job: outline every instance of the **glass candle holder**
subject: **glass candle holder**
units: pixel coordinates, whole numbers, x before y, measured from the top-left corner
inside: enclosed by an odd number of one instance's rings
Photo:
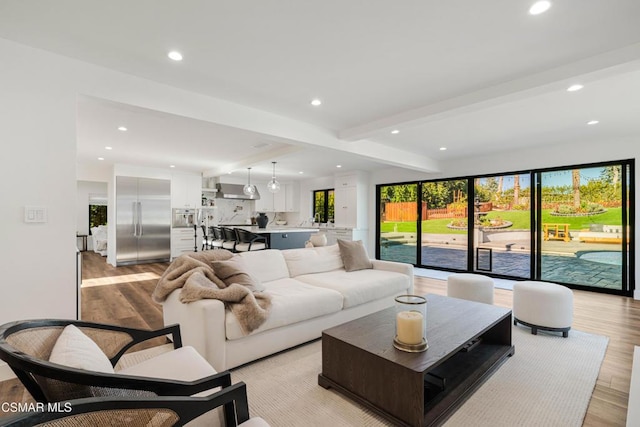
[[[401,295],[395,298],[396,318],[396,335],[394,339],[394,347],[400,350],[410,352],[421,352],[427,350],[428,346],[426,336],[427,302],[425,297],[413,295]]]

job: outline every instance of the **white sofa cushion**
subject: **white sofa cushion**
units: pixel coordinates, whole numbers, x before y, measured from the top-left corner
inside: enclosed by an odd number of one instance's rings
[[[338,245],[336,244],[330,246],[283,250],[282,252],[288,268],[291,277],[295,277],[301,275],[325,272],[339,269],[344,267]]]
[[[290,278],[286,278],[264,283],[266,293],[272,296],[272,305],[268,320],[249,335],[253,335],[268,330],[292,324],[313,318],[340,311],[343,307],[343,296],[337,291],[321,287],[312,286]],[[245,337],[236,317],[227,309],[225,317],[226,329],[226,336],[229,341]]]
[[[353,307],[365,303],[387,297],[391,297],[408,289],[410,285],[410,278],[404,274],[382,270],[367,269],[349,272],[343,269],[327,272],[297,276],[296,280],[318,287],[335,290],[341,293],[344,298],[343,308]]]
[[[246,261],[245,263],[248,273],[252,276],[259,279],[262,283],[290,277],[286,262],[280,250],[269,249],[260,251],[244,252],[238,255]]]

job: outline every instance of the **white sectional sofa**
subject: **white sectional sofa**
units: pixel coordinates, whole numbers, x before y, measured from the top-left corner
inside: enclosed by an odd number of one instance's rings
[[[408,264],[387,261],[371,260],[373,268],[349,272],[345,271],[338,245],[324,247],[284,250],[267,250],[244,253],[237,255],[243,257],[249,273],[260,281],[271,298],[271,309],[268,319],[257,329],[248,335],[243,335],[237,319],[218,299],[204,299],[185,304],[179,301],[180,289],[173,291],[163,304],[165,325],[180,323],[184,345],[193,346],[218,371],[229,369],[294,346],[320,337],[323,330],[394,305],[394,296],[413,292],[413,267]]]

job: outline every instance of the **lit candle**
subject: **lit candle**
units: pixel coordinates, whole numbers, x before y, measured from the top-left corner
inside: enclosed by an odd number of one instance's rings
[[[402,312],[397,313],[396,325],[397,323],[397,340],[403,343],[411,345],[421,344],[423,337],[423,316],[420,312],[414,311],[402,311]]]

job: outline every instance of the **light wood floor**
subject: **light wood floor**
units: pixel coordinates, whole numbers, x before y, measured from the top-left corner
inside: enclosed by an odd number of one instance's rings
[[[609,343],[583,426],[589,427],[602,426],[625,426],[633,351],[634,345],[640,345],[640,302],[629,298],[579,291],[574,291],[574,329],[610,337]],[[150,264],[115,268],[107,265],[104,258],[92,252],[84,252],[83,260],[82,319],[126,326],[155,329],[163,326],[162,308],[151,300],[150,296],[159,277],[168,264]],[[27,401],[32,399],[17,380],[0,382],[0,402]],[[446,282],[440,280],[415,277],[415,292],[419,294],[432,293],[446,295]],[[496,289],[495,304],[509,309],[512,305],[512,291]]]

